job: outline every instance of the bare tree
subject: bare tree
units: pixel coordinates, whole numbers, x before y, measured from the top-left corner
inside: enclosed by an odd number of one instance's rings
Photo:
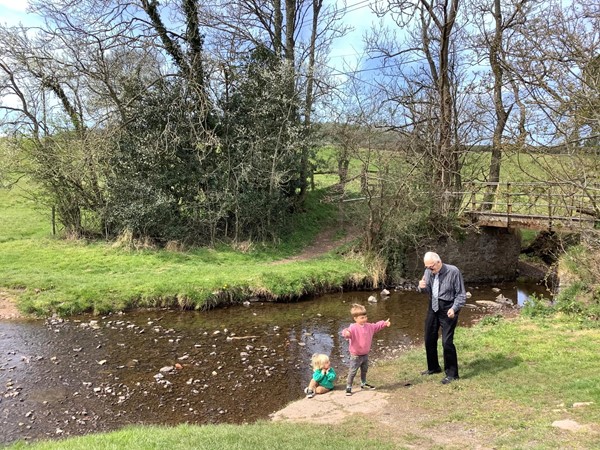
[[[600,187],[600,169],[598,162],[596,145],[600,120],[600,112],[598,107],[599,89],[597,73],[593,71],[600,52],[600,12],[597,7],[585,1],[576,0],[565,6],[560,2],[550,2],[543,5],[535,15],[531,15],[523,26],[521,37],[512,47],[509,57],[511,73],[520,84],[523,93],[522,100],[527,106],[531,118],[526,125],[529,141],[532,145],[528,155],[541,171],[539,179],[556,181],[562,185],[566,196],[573,195],[574,189],[588,193],[587,200],[582,202],[580,209],[600,217],[600,205],[595,203]]]
[[[399,40],[396,35],[388,30],[380,30],[373,34],[368,42],[368,50],[370,54],[390,63],[400,76],[396,82],[403,95],[390,95],[388,101],[397,104],[402,117],[402,126],[406,131],[426,133],[427,137],[423,142],[422,151],[428,153],[427,161],[431,166],[431,185],[436,187],[433,210],[435,215],[445,216],[458,208],[460,198],[444,194],[460,191],[460,174],[461,148],[460,143],[455,141],[456,135],[455,99],[456,43],[458,32],[457,22],[460,4],[459,0],[429,2],[425,0],[406,1],[400,0],[377,6],[377,14],[392,16],[404,38]],[[405,37],[409,32],[413,38]]]
[[[346,28],[336,26],[337,8],[325,8],[320,0],[252,1],[204,4],[196,0],[181,0],[165,3],[154,0],[110,0],[99,2],[88,0],[59,0],[51,2],[33,1],[34,10],[48,21],[39,31],[40,43],[36,54],[27,49],[21,53],[37,63],[27,66],[27,79],[41,94],[53,96],[47,104],[69,119],[65,130],[84,139],[105,137],[102,158],[90,151],[84,160],[100,162],[104,171],[97,171],[93,191],[99,194],[95,212],[110,218],[103,220],[105,229],[133,228],[137,233],[164,236],[167,227],[214,241],[219,236],[229,237],[232,229],[236,240],[249,234],[271,236],[277,221],[253,220],[274,217],[281,223],[294,207],[288,201],[302,202],[310,172],[312,114],[315,103],[327,92],[328,86],[320,82],[324,68],[317,63],[327,52],[332,39]],[[255,201],[269,211],[242,207]],[[56,139],[55,130],[42,131],[48,138]],[[6,115],[16,120],[15,110]],[[81,202],[76,208],[91,208]],[[49,113],[50,122],[58,116]]]
[[[519,0],[508,2],[497,0],[474,2],[474,23],[479,29],[480,34],[475,37],[475,52],[488,60],[492,81],[491,94],[495,116],[491,125],[493,129],[491,141],[491,157],[487,179],[490,184],[484,199],[483,208],[488,210],[493,204],[496,190],[494,186],[499,182],[505,135],[509,118],[518,97],[518,85],[512,77],[507,60],[507,52],[510,52],[510,46],[514,41],[513,36],[525,22],[530,9],[528,0]],[[513,86],[513,98],[509,97]]]

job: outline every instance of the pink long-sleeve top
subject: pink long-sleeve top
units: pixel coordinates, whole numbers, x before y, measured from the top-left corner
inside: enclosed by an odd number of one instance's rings
[[[342,336],[346,330],[351,334],[345,338],[349,340],[349,351],[351,355],[359,356],[368,354],[371,347],[373,335],[377,332],[383,329],[386,325],[386,321],[382,320],[375,323],[366,323],[362,326],[355,323],[352,324],[347,328],[342,331]]]

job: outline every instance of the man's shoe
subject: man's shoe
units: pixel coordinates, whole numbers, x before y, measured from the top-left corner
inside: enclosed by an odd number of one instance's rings
[[[421,375],[431,375],[435,374],[440,373],[442,372],[441,367],[440,369],[434,370],[426,370],[421,372]]]
[[[347,387],[346,390],[346,396],[350,396],[352,395],[352,391],[351,387]]]
[[[362,385],[361,383],[361,389],[368,389],[375,390],[376,388],[376,387],[372,385],[367,383],[363,383]]]
[[[455,377],[445,376],[441,381],[442,384],[448,384],[458,379],[459,379],[459,376]]]

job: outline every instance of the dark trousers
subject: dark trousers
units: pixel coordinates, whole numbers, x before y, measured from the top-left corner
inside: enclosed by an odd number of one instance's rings
[[[454,334],[458,319],[458,314],[456,313],[453,319],[447,318],[447,312],[452,305],[450,302],[440,302],[440,308],[436,313],[429,307],[425,323],[425,334],[424,336],[428,370],[440,372],[441,368],[439,364],[437,343],[439,335],[440,326],[442,330],[442,341],[444,365],[444,369],[447,376],[455,378],[459,376],[458,371],[457,352],[453,342]]]
[[[367,382],[366,376],[368,371],[368,354],[366,355],[350,355],[349,372],[347,378],[347,387],[352,387],[353,381],[359,369],[360,371],[361,385]]]

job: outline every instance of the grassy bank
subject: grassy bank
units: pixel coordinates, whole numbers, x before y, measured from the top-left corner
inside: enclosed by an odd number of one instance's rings
[[[312,241],[321,228],[334,225],[331,221],[332,214],[315,199],[299,226],[290,230],[285,241],[276,247],[254,246],[249,243],[247,251],[241,252],[225,246],[217,249],[204,248],[187,251],[169,251],[149,248],[133,249],[127,246],[115,246],[111,243],[65,240],[52,237],[49,211],[37,210],[17,189],[0,191],[0,271],[0,287],[16,298],[21,311],[42,315],[54,313],[70,314],[88,311],[102,313],[144,306],[172,306],[186,308],[203,308],[221,302],[241,301],[256,296],[267,299],[289,298],[338,289],[342,287],[364,283],[368,279],[362,260],[345,258],[334,252],[309,260],[281,261],[299,252]]]
[[[324,447],[331,449],[379,448],[384,449],[471,449],[480,448],[513,449],[595,449],[600,441],[600,352],[600,330],[581,328],[576,321],[569,319],[540,319],[491,317],[471,329],[459,328],[456,339],[461,367],[461,380],[444,387],[439,382],[440,377],[424,377],[417,375],[424,366],[425,356],[422,348],[415,349],[396,359],[372,366],[370,380],[379,384],[379,390],[389,394],[388,404],[379,412],[364,416],[354,416],[339,425],[268,423],[263,422],[240,426],[224,425],[163,427],[134,427],[116,432],[34,444],[26,448],[40,449],[119,448],[142,449],[156,448],[197,449],[300,449]],[[573,420],[582,427],[577,431],[567,431],[551,425],[560,420]],[[24,448],[25,444],[16,444],[10,448]]]

